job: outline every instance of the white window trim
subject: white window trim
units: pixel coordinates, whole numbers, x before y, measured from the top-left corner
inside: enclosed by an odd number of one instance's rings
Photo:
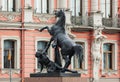
[[[48,41],[49,43],[50,39],[50,38],[45,37],[47,38],[40,37],[37,37],[35,43],[35,51],[37,51],[37,42],[40,41]],[[49,56],[50,54],[50,60],[54,60],[53,59],[52,55],[53,57],[52,48],[50,45],[49,49],[50,51]],[[37,68],[37,58],[35,58],[35,72],[40,72],[40,69]],[[43,71],[44,73],[44,70]]]
[[[49,0],[49,13],[52,14],[53,14],[54,10],[54,0]]]
[[[4,48],[3,50],[4,46],[4,40],[16,40],[16,41],[15,45],[16,43],[15,47],[16,45],[16,49],[15,52],[16,50],[15,61],[15,67],[16,68],[12,69],[12,73],[20,73],[20,41],[19,37],[15,36],[4,36],[3,38],[2,36],[1,42],[1,46],[2,52],[1,50],[2,56],[1,54],[2,58],[1,56],[2,60],[2,73],[9,73],[9,68],[4,68],[4,57],[3,59],[4,52]]]
[[[85,66],[84,66],[83,70],[77,71],[83,74],[88,74],[88,44],[86,39],[76,39],[73,41],[77,42],[81,42],[84,43],[85,47],[84,46],[84,51],[83,52],[85,56],[84,57]],[[73,56],[71,62],[72,68],[73,70],[73,65],[74,67],[73,62]]]
[[[112,15],[113,19],[113,21],[115,16],[116,18],[118,11],[118,0],[113,0],[112,7],[112,13],[113,17]]]
[[[110,75],[113,74],[117,74],[117,69],[118,71],[117,64],[118,66],[117,61],[118,48],[118,44],[116,40],[106,40],[102,43],[104,44],[107,43],[111,43],[115,45],[114,49],[115,47],[114,51],[113,51],[115,56],[114,57],[113,61],[114,61],[112,65],[114,65],[113,68],[114,69],[109,71],[108,69],[108,71],[104,70],[103,60],[102,63],[102,74],[106,74]],[[103,58],[103,44],[102,46],[102,60]]]

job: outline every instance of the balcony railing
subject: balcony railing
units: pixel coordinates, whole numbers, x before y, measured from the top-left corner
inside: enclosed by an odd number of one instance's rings
[[[119,28],[120,26],[120,18],[103,18],[102,21],[103,25],[109,27],[114,27],[112,28],[117,27]]]
[[[72,16],[71,19],[72,24],[79,25],[83,25],[83,21],[84,22],[81,16],[75,17],[76,16]]]
[[[102,24],[105,26],[110,27],[114,26],[112,25],[114,21],[113,22],[112,18],[103,18],[102,20]]]
[[[86,18],[84,17],[79,16],[77,17],[72,16],[71,19],[72,24],[79,25],[86,25],[85,22],[87,22],[87,25],[90,26],[91,26],[91,25],[93,21],[93,20],[90,16],[86,16]],[[115,17],[114,19],[112,18],[102,18],[102,25],[108,27],[113,28],[111,27],[116,28],[114,27],[119,28],[120,28],[120,18]],[[85,21],[85,19],[86,19],[86,20]]]

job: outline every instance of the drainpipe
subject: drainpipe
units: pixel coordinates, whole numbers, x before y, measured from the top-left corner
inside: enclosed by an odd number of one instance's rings
[[[21,76],[22,82],[24,82],[24,57],[25,59],[24,54],[24,48],[25,50],[24,45],[24,30],[21,30],[21,37],[20,35],[21,41]],[[21,0],[21,28],[24,28],[24,8],[25,0]]]
[[[76,24],[76,0],[75,0],[74,5],[74,13],[75,19],[74,20],[74,24]]]

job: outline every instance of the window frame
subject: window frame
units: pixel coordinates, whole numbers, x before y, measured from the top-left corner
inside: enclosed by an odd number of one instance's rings
[[[117,58],[118,48],[118,44],[116,40],[108,40],[110,41],[106,40],[105,40],[102,45],[102,74],[107,74],[105,73],[109,74],[107,73],[112,74],[116,74],[118,69],[117,64]],[[114,50],[112,50],[112,54],[113,52],[112,57],[113,57],[112,60],[112,68],[113,69],[109,70],[104,69],[103,55],[104,54],[103,50],[104,52],[103,47],[103,45],[106,43],[114,44],[113,45],[114,49],[113,47]]]
[[[11,68],[13,68],[14,69],[15,68],[15,62],[14,61],[15,61],[15,49],[16,48],[15,45],[16,45],[16,40],[9,40],[8,38],[7,40],[4,40],[4,45],[5,45],[5,41],[12,42],[11,46],[12,45],[12,49],[11,48],[10,49],[7,48],[6,50],[5,46],[4,46],[4,52],[8,52],[6,55],[7,56],[7,62],[10,62],[8,61],[8,53],[10,53],[11,54],[11,62],[12,64],[11,64]],[[5,61],[4,61],[5,64],[3,65],[4,68],[9,68],[10,67],[10,64],[6,64]],[[5,64],[8,65],[5,67]],[[13,53],[13,54],[12,53]],[[5,56],[4,56],[5,57]],[[14,57],[13,56],[14,56]],[[14,63],[14,64],[13,64]],[[8,66],[9,65],[9,66]]]
[[[110,68],[108,65],[109,61],[108,63],[108,57],[110,54],[112,57],[112,61],[113,63],[113,59],[114,51],[113,53],[114,44],[110,43],[104,43],[103,46],[104,48],[104,44],[110,44],[111,45],[110,49],[111,48],[113,49],[109,51],[107,50],[108,51],[103,51],[103,58],[105,54],[106,58],[105,59],[107,59],[107,61],[105,61],[105,65],[106,64],[104,68],[104,70],[112,70],[113,68],[113,67],[112,63]],[[103,60],[104,62],[104,58]]]
[[[2,36],[1,43],[1,50],[2,48],[1,52],[2,56],[1,54],[2,58],[1,56],[2,60],[2,73],[9,73],[9,68],[4,68],[4,57],[3,59],[4,53],[4,41],[6,40],[10,40],[15,41],[15,58],[14,56],[15,60],[13,61],[15,61],[14,65],[15,63],[14,68],[12,68],[13,73],[18,73],[19,75],[20,71],[20,41],[19,37],[15,36],[4,36],[3,38]]]
[[[42,41],[49,42],[50,38],[37,37],[35,43],[35,51],[37,51],[37,45],[38,41]],[[52,52],[52,47],[50,45],[49,50],[49,55],[48,53],[50,60],[54,61],[53,55],[54,56]],[[37,58],[35,56],[35,72],[40,72],[40,68],[39,70],[37,63]],[[43,69],[42,73],[43,72],[45,72],[47,71]]]
[[[79,43],[83,43],[84,47],[83,48],[84,58],[83,63],[84,65],[83,64],[83,69],[77,69],[77,71],[80,73],[87,74],[88,72],[88,44],[86,39],[75,39],[74,41]],[[70,67],[74,70],[76,70],[76,69],[74,69],[73,65],[74,67],[73,63],[74,64],[73,58],[72,56],[71,63],[72,67]]]

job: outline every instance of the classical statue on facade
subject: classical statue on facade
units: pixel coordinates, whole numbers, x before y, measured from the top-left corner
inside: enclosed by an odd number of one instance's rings
[[[72,56],[76,54],[78,56],[81,58],[81,62],[82,62],[83,54],[83,49],[81,45],[75,43],[68,35],[65,30],[65,15],[63,11],[61,9],[60,11],[56,11],[55,16],[55,17],[59,18],[57,22],[51,27],[49,27],[47,26],[40,29],[41,33],[44,29],[47,29],[50,35],[52,36],[48,44],[43,52],[47,52],[48,49],[51,43],[52,41],[53,43],[52,42],[52,47],[53,47],[55,51],[54,50],[55,54],[55,61],[56,59],[55,63],[61,66],[61,64],[60,57],[58,53],[59,53],[59,48],[62,50],[60,51],[63,59],[65,60],[65,64],[63,68],[66,69],[67,69],[70,64],[71,64],[71,60]],[[64,69],[63,72],[65,72]]]
[[[99,79],[99,72],[101,59],[102,57],[101,58],[102,54],[102,46],[103,42],[106,38],[106,36],[102,34],[102,28],[96,28],[98,29],[94,29],[94,33],[93,36],[94,34],[92,45],[91,51],[93,62],[93,79],[94,81]]]

